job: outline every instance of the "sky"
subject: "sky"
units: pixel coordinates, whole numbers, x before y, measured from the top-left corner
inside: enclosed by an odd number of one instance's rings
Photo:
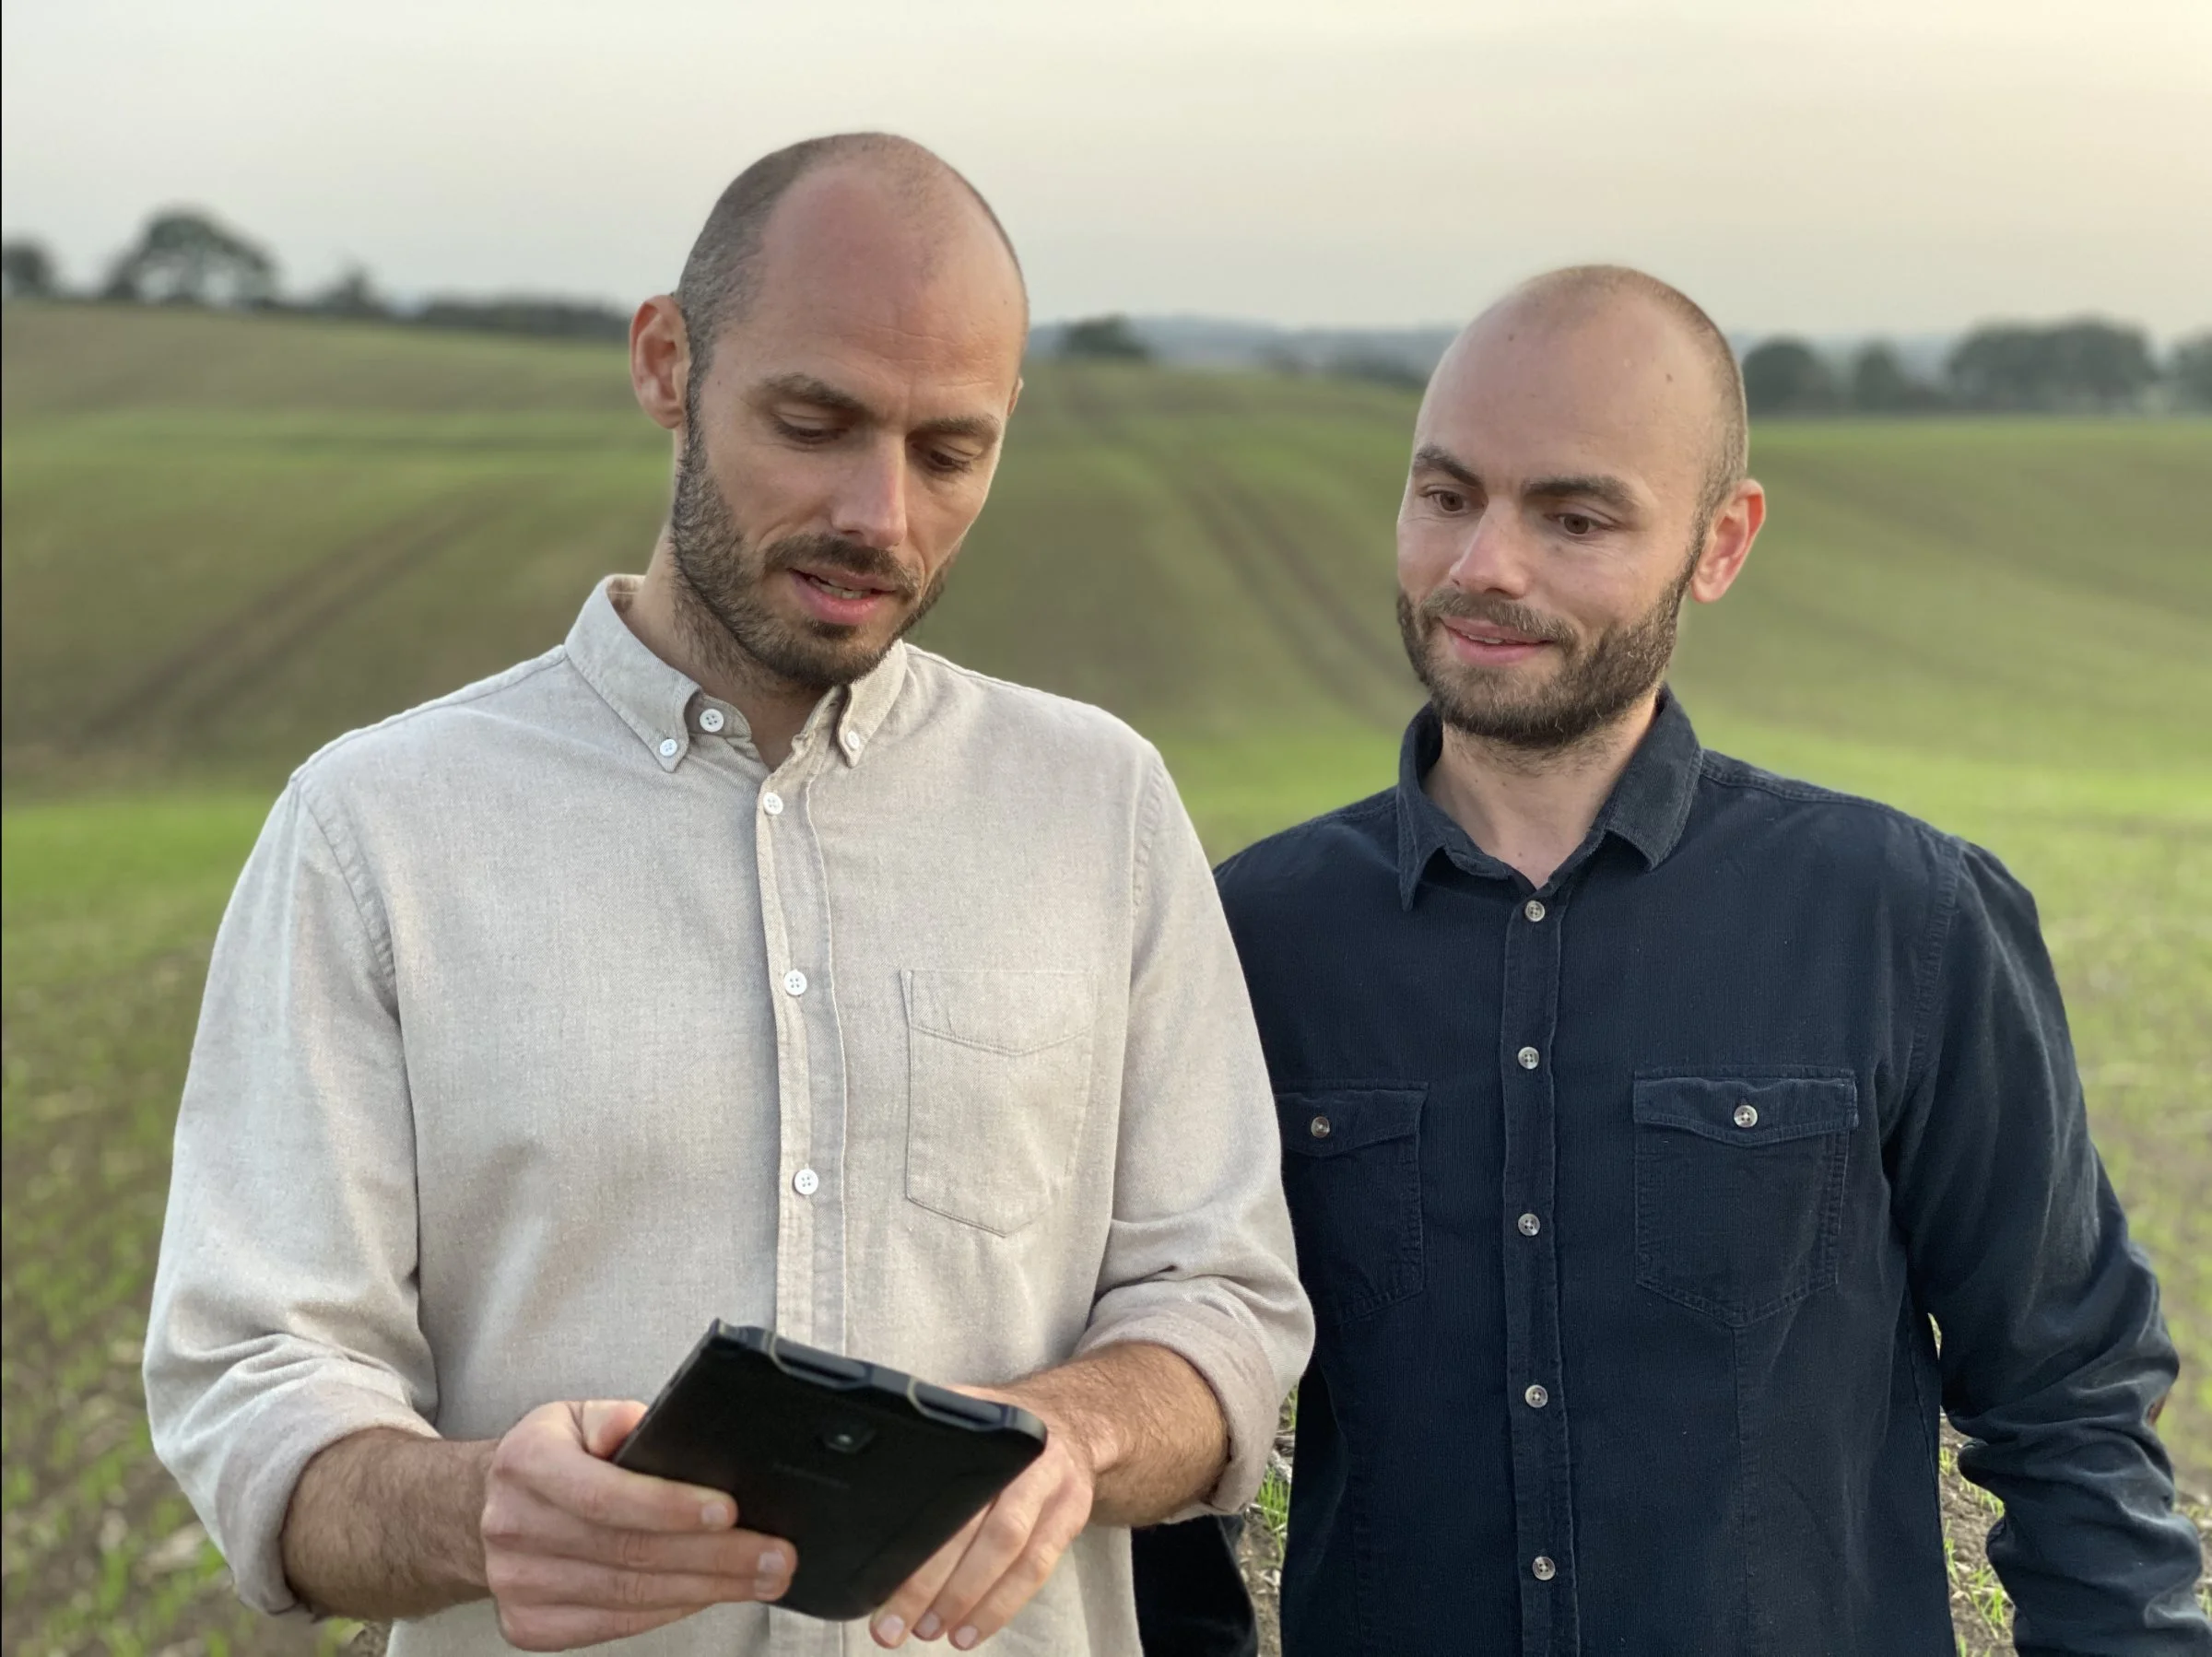
[[[291,286],[309,288],[358,261],[391,293],[535,291],[630,302],[670,285],[715,194],[748,160],[794,138],[859,126],[902,131],[944,153],[992,199],[1025,259],[1038,316],[1189,312],[1314,326],[1456,323],[1523,275],[1594,258],[1636,264],[1684,287],[1734,333],[1936,335],[1984,320],[2104,313],[2170,337],[2212,324],[2212,0],[839,0],[815,5],[730,0],[6,0],[0,11],[0,218],[53,247],[70,280],[90,281],[157,206],[204,206],[274,250]]]

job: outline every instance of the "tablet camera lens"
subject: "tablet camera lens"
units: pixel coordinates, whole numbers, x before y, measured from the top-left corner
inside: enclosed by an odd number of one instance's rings
[[[825,1448],[836,1453],[847,1455],[858,1454],[875,1436],[872,1428],[857,1423],[844,1423],[831,1426],[823,1431],[820,1440]]]

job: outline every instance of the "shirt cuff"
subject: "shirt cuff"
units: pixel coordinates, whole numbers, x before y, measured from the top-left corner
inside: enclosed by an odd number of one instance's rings
[[[1239,1512],[1257,1495],[1268,1464],[1283,1400],[1270,1363],[1253,1334],[1229,1327],[1217,1321],[1158,1308],[1092,1324],[1078,1343],[1076,1356],[1081,1357],[1108,1346],[1138,1343],[1159,1346],[1186,1359],[1211,1389],[1220,1410],[1230,1451],[1223,1473],[1210,1491],[1162,1522],[1211,1513],[1225,1514]]]
[[[273,1614],[307,1610],[287,1578],[282,1557],[282,1536],[293,1494],[308,1463],[326,1447],[362,1431],[387,1428],[423,1438],[438,1438],[435,1428],[406,1405],[371,1392],[325,1386],[271,1402],[251,1431],[241,1431],[218,1477],[210,1528],[230,1570],[239,1597],[255,1609]]]

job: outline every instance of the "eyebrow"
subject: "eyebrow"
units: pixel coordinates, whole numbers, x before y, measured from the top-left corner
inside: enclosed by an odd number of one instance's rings
[[[1472,488],[1484,488],[1481,478],[1470,468],[1438,445],[1425,444],[1417,449],[1413,457],[1413,470],[1428,470],[1440,472]]]
[[[769,395],[800,401],[860,421],[877,418],[874,411],[858,397],[813,376],[801,373],[787,373],[771,377],[759,383],[759,390]],[[995,442],[1000,435],[999,422],[982,416],[948,416],[919,423],[909,435],[925,438],[964,438],[984,443]]]
[[[1623,515],[1632,514],[1639,505],[1634,493],[1623,480],[1602,475],[1578,475],[1538,479],[1530,484],[1524,492],[1526,496],[1546,499],[1583,499],[1595,501]]]
[[[1633,490],[1622,480],[1607,475],[1564,475],[1535,480],[1521,492],[1526,497],[1543,499],[1582,499],[1595,501],[1625,515],[1634,512],[1639,502]],[[1440,472],[1469,488],[1487,489],[1488,486],[1476,471],[1438,445],[1425,444],[1417,449],[1413,457],[1413,470]]]

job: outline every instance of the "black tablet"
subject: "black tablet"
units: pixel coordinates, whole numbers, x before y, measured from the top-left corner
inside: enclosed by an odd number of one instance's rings
[[[820,1618],[842,1620],[868,1615],[1044,1449],[1046,1428],[1027,1410],[950,1392],[891,1369],[782,1339],[772,1332],[715,1322],[674,1375],[613,1461],[626,1469],[728,1492],[736,1501],[740,1527],[788,1539],[796,1548],[798,1569],[780,1605]]]

